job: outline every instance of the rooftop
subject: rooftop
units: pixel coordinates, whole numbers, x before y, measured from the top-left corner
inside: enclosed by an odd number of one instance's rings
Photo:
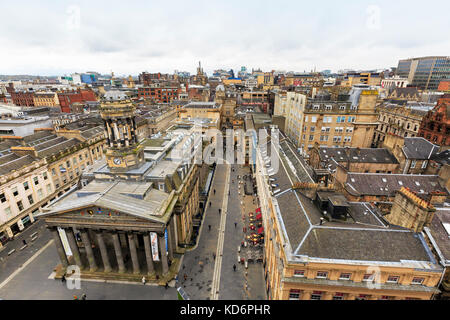
[[[276,213],[287,245],[285,249],[289,260],[295,262],[314,261],[318,260],[327,262],[356,263],[364,264],[403,265],[407,264],[425,269],[431,269],[436,267],[434,259],[420,234],[394,226],[390,226],[370,203],[358,202],[347,202],[349,216],[345,221],[334,219],[321,224],[322,212],[313,201],[298,190],[292,190],[292,184],[298,179],[282,151],[278,156],[280,160],[280,167],[277,173],[270,176],[278,186],[279,191],[274,196]]]

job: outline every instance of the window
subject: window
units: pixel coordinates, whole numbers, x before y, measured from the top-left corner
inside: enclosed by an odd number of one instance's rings
[[[82,161],[83,159],[81,153],[79,156],[79,160]]]
[[[3,203],[7,201],[4,193],[1,193],[0,195],[0,199],[1,203]]]
[[[312,116],[311,121],[312,123],[316,123],[317,121],[317,117],[316,116]]]
[[[320,141],[328,141],[328,136],[326,135],[321,135],[320,137]]]
[[[18,196],[18,192],[17,187],[16,187],[12,189],[12,192],[14,197]]]
[[[313,291],[313,294],[312,292],[310,300],[321,300],[322,292],[320,291]]]
[[[398,283],[399,279],[399,276],[389,276],[386,282],[389,283]]]
[[[295,270],[294,272],[294,276],[299,277],[304,277],[305,275],[304,273],[306,272],[303,270]]]
[[[416,164],[416,160],[412,160],[410,168],[415,168]]]
[[[345,137],[344,138],[344,142],[351,142],[351,136],[347,136]]]
[[[351,276],[351,273],[341,273],[339,279],[340,280],[350,280]]]
[[[45,172],[41,175],[43,175],[43,179],[46,180],[48,179],[48,176],[46,172]]]
[[[50,185],[49,183],[46,187],[47,188],[47,192],[49,195],[52,191],[51,183]]]
[[[315,132],[315,126],[311,126],[310,128],[310,132]]]
[[[301,291],[296,289],[291,289],[289,293],[289,300],[299,300]]]
[[[71,166],[70,162],[68,159],[66,162],[67,167],[70,168]]]
[[[35,185],[38,185],[39,184],[39,180],[38,177],[34,177],[33,180]]]
[[[394,297],[392,296],[381,296],[380,300],[394,300]]]
[[[316,277],[317,278],[323,279],[327,279],[328,275],[328,272],[322,271],[318,271]]]
[[[75,156],[73,159],[73,164],[76,165],[77,165],[77,160]]]
[[[30,205],[32,205],[34,202],[33,196],[32,195],[28,195],[28,200]]]
[[[308,122],[308,116],[305,116],[305,120],[303,121]]]
[[[366,300],[370,297],[369,296],[364,294],[359,294],[361,295],[357,296],[355,300]]]
[[[342,293],[336,292],[333,296],[332,300],[343,300],[344,294],[345,293]]]
[[[16,203],[19,210],[20,211],[22,211],[24,208],[22,202],[23,201],[19,201]]]
[[[421,277],[414,277],[412,280],[411,284],[414,284],[419,285],[423,284],[423,283],[425,279]]]
[[[424,169],[427,167],[427,160],[424,160],[422,164],[421,168]]]
[[[364,274],[363,279],[363,281],[370,282],[374,280],[374,274]]]
[[[39,200],[42,200],[43,198],[43,194],[42,189],[38,189],[37,192]]]
[[[29,185],[28,182],[24,182],[23,185],[25,191],[29,189]]]
[[[51,172],[52,170],[52,175],[56,175],[56,172],[54,168],[52,168]]]
[[[10,215],[11,215],[11,211],[10,207],[8,207],[4,209],[5,213],[7,216]]]

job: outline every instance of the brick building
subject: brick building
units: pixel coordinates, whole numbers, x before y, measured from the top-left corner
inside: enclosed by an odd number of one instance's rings
[[[178,87],[164,87],[160,88],[156,87],[142,87],[138,89],[138,99],[152,99],[156,101],[154,102],[161,103],[168,103],[174,100],[178,100],[178,94],[181,93],[181,89]]]
[[[88,101],[97,101],[95,94],[92,90],[86,89],[78,89],[75,91],[67,91],[59,92],[58,95],[59,103],[61,107],[61,111],[67,113],[71,113],[71,105],[74,103],[84,103]]]
[[[445,94],[438,102],[435,108],[429,111],[422,121],[421,125],[419,129],[419,136],[424,138],[435,144],[442,146],[446,146],[450,145],[450,94]]]
[[[19,91],[11,90],[10,93],[13,104],[17,105],[18,106],[24,106],[31,107],[35,106],[34,101],[34,92],[32,91]]]

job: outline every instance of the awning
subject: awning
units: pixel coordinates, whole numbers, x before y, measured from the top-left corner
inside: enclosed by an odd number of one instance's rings
[[[259,208],[261,207],[257,208],[255,212],[257,212],[255,213],[261,212],[261,208]]]
[[[258,230],[258,234],[262,234],[264,232],[264,228],[262,227],[261,226]]]
[[[259,213],[256,215],[256,219],[260,220],[261,218],[262,220],[262,215],[263,214]]]

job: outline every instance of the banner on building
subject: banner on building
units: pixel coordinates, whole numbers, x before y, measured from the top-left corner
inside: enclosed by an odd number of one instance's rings
[[[156,233],[152,232],[150,232],[150,236],[151,244],[152,251],[153,261],[159,261],[158,246],[158,238]]]
[[[65,230],[59,227],[58,228],[58,232],[64,249],[67,256],[71,256],[73,255],[70,247],[69,244]]]
[[[165,240],[166,254],[168,254],[168,233],[166,228],[165,230]]]

